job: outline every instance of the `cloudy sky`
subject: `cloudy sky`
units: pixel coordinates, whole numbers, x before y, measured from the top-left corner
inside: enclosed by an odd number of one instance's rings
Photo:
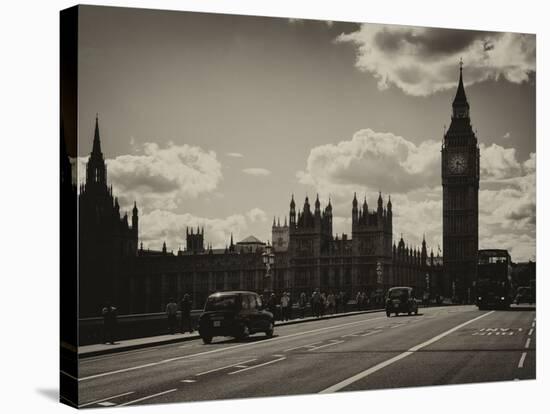
[[[125,210],[136,200],[140,209],[140,237],[147,248],[159,249],[165,239],[169,249],[176,249],[184,243],[186,225],[205,225],[205,239],[216,247],[224,247],[232,231],[237,241],[251,234],[269,240],[273,216],[285,217],[292,192],[300,206],[306,194],[313,198],[317,192],[324,204],[331,196],[334,208],[335,233],[351,233],[351,202],[354,191],[374,206],[378,191],[393,198],[395,239],[402,233],[410,244],[419,244],[424,232],[434,251],[441,243],[441,210],[440,148],[445,126],[450,123],[451,105],[457,83],[459,58],[464,60],[464,80],[481,151],[480,248],[508,248],[516,261],[535,259],[535,39],[533,35],[394,26],[127,9],[82,7],[80,16],[79,105],[79,166],[91,150],[95,113],[99,112],[103,152],[108,161],[108,176]]]

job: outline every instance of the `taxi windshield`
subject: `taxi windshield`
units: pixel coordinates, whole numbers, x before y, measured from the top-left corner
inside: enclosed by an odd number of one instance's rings
[[[236,308],[237,300],[236,296],[232,295],[214,295],[209,297],[206,303],[205,307],[205,311],[235,310]]]
[[[407,299],[409,293],[407,289],[394,289],[389,292],[388,297],[391,299]]]

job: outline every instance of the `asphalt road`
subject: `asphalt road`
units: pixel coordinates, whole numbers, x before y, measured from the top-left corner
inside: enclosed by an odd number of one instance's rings
[[[536,332],[535,308],[518,307],[508,311],[480,311],[472,305],[421,309],[419,316],[402,316],[387,318],[384,313],[373,313],[278,327],[273,338],[267,340],[262,333],[240,341],[216,337],[211,345],[204,345],[198,340],[97,357],[82,359],[79,365],[80,407],[122,406],[126,405],[318,393],[415,386],[534,379],[536,374],[535,348]]]

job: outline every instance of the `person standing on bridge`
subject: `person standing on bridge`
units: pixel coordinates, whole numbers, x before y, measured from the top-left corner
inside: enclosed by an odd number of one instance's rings
[[[170,334],[175,334],[177,322],[177,313],[178,307],[173,298],[170,298],[168,303],[166,307],[166,313],[168,321],[169,329]]]
[[[300,294],[298,303],[300,311],[300,317],[303,319],[305,316],[305,311],[307,304],[307,299],[306,294],[305,292],[301,292]]]
[[[321,311],[320,306],[321,306],[320,301],[321,301],[320,294],[319,290],[317,288],[313,293],[311,299],[311,306],[313,315],[311,316],[314,316],[318,318],[321,316],[320,311]]]
[[[191,316],[191,310],[192,304],[189,295],[186,292],[180,302],[180,309],[181,313],[180,328],[181,333],[190,332],[188,333],[193,333],[194,330],[192,325]]]
[[[111,304],[108,300],[102,310],[102,314],[104,321],[104,336],[103,343],[115,344],[116,331],[117,317],[117,308],[111,305]]]

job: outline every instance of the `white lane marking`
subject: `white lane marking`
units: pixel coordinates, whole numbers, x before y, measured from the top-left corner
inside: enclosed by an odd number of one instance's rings
[[[331,343],[323,345],[309,349],[308,348],[308,352],[313,351],[315,351],[324,348],[342,343],[346,342],[342,340],[338,340],[340,341],[332,341]]]
[[[285,355],[277,354],[272,355],[275,357],[282,357]]]
[[[359,321],[344,323],[344,324],[315,329],[308,331],[296,333],[264,340],[257,342],[246,343],[212,350],[183,356],[136,366],[117,370],[100,373],[78,379],[79,382],[116,374],[154,366],[177,360],[188,359],[199,356],[207,355],[245,347],[259,346],[269,344],[273,341],[278,341],[287,340],[298,336],[311,335],[329,330],[334,330],[344,328],[344,327],[362,324],[381,319],[386,319],[385,315],[384,317],[371,318]]]
[[[527,353],[525,352],[523,352],[521,356],[520,360],[518,364],[518,368],[523,368],[524,363]]]
[[[533,328],[531,328],[528,333],[528,336],[531,336],[533,332]]]
[[[531,338],[528,338],[525,345],[525,348],[529,348],[530,342],[531,342]]]
[[[98,357],[93,357],[85,358],[79,357],[79,363],[81,364],[103,360],[112,358],[120,356],[130,355],[151,351],[157,350],[159,348],[146,348],[148,349],[136,350],[129,351],[123,352],[119,352],[109,355]]]
[[[404,326],[404,323],[400,323],[402,324],[398,324],[391,326],[390,325],[390,329],[398,328],[399,327]]]
[[[129,391],[131,392],[128,392],[109,397],[104,398],[86,403],[80,405],[77,407],[81,408],[92,405],[100,403],[106,401],[114,399],[120,397],[132,394],[135,392],[133,391]]]
[[[104,407],[114,406],[117,404],[107,401],[103,402],[97,404]]]
[[[235,371],[228,373],[228,375],[231,375],[246,371],[264,366],[269,365],[274,363],[279,362],[286,359],[286,357],[282,357],[277,359],[260,364],[259,364]]]
[[[251,359],[226,366],[209,370],[198,374],[196,374],[196,376],[200,376],[214,372],[223,370],[234,367],[245,367],[244,364],[257,360],[257,358],[253,358],[255,359]]]
[[[169,390],[158,393],[151,395],[147,396],[134,400],[121,404],[118,405],[118,407],[126,406],[132,404],[143,401],[149,399],[159,396],[167,394],[173,392],[177,390],[177,388],[176,388]]]
[[[286,349],[282,352],[287,352],[298,349],[304,348],[308,348],[315,347],[315,345],[322,343],[324,341],[319,341],[310,344],[293,347],[293,348]]]
[[[359,336],[357,335],[364,331],[362,331],[362,329],[361,331],[354,332],[346,335],[341,336],[341,338],[351,337],[354,336]]]
[[[331,386],[319,392],[322,393],[329,393],[338,391],[346,387],[351,384],[360,380],[396,362],[413,354],[417,351],[434,343],[446,336],[470,324],[495,312],[496,311],[491,311],[454,327],[426,341],[413,347],[406,351],[394,357],[380,363],[345,380]]]
[[[194,383],[197,381],[193,379],[183,379],[185,380],[181,380],[180,382],[185,383]]]
[[[361,335],[359,335],[363,337],[367,336],[381,332],[383,331],[381,330],[373,330],[375,331],[371,331]]]

